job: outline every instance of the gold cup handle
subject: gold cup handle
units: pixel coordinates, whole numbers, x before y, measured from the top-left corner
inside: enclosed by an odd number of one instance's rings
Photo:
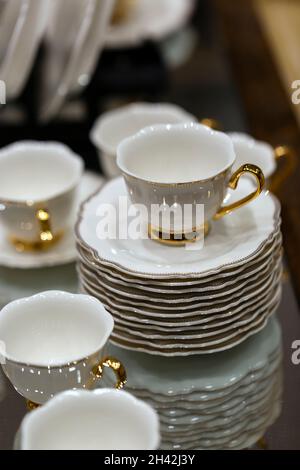
[[[283,162],[283,164],[278,167],[274,174],[271,178],[270,187],[271,191],[275,192],[280,188],[283,183],[294,171],[297,165],[297,161],[296,154],[293,148],[283,145],[285,146],[279,146],[274,149],[274,154],[276,162]]]
[[[199,120],[199,123],[204,125],[212,129],[212,130],[221,131],[223,130],[223,128],[220,122],[217,120],[213,118],[204,118]]]
[[[226,206],[220,208],[214,217],[215,221],[234,210],[239,208],[253,200],[260,195],[264,187],[265,182],[265,178],[263,173],[261,169],[255,165],[251,164],[243,164],[231,177],[229,183],[229,187],[234,190],[237,188],[238,182],[241,176],[245,173],[249,173],[255,177],[257,181],[257,189],[245,197],[240,200]]]
[[[121,362],[117,359],[113,357],[105,357],[99,364],[94,367],[93,371],[92,371],[95,377],[99,380],[103,377],[104,367],[109,368],[113,370],[115,374],[116,378],[116,382],[115,387],[117,389],[122,389],[126,383],[127,379],[126,371],[125,368]]]
[[[50,216],[49,212],[45,209],[38,209],[36,213],[36,217],[39,223],[40,228],[40,232],[39,237],[40,237],[40,241],[44,243],[51,242],[53,241],[54,237],[51,229]]]

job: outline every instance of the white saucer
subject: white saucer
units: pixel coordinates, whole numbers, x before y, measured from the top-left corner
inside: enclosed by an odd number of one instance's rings
[[[78,243],[77,246],[81,261],[93,271],[98,273],[101,278],[106,274],[113,275],[114,280],[133,284],[137,287],[153,286],[157,288],[165,287],[171,289],[177,289],[177,287],[184,287],[193,289],[195,286],[198,290],[202,285],[209,286],[206,290],[219,290],[235,284],[237,279],[241,281],[249,277],[249,273],[254,273],[262,270],[269,263],[272,258],[272,254],[277,252],[278,248],[282,245],[282,234],[279,232],[270,243],[266,244],[264,250],[258,253],[257,259],[253,258],[246,266],[242,266],[218,273],[218,278],[214,275],[201,278],[196,278],[182,277],[178,279],[174,278],[150,278],[134,277],[132,274],[126,273],[110,266],[97,264],[93,255],[92,251],[87,249]]]
[[[114,272],[109,272],[93,264],[89,264],[77,246],[80,257],[80,261],[78,268],[80,276],[89,280],[96,280],[95,286],[106,284],[106,281],[122,289],[128,288],[129,292],[133,286],[136,292],[143,293],[148,295],[147,300],[151,295],[162,294],[166,297],[172,294],[182,294],[192,296],[194,293],[201,294],[201,296],[207,295],[211,298],[216,297],[223,297],[225,293],[230,294],[236,292],[240,289],[248,286],[253,280],[269,272],[270,263],[280,257],[281,245],[280,241],[280,246],[274,243],[271,247],[273,254],[266,256],[265,252],[260,256],[260,261],[241,272],[237,273],[222,283],[216,281],[212,281],[211,285],[202,283],[184,286],[186,285],[171,286],[157,285],[148,283],[143,285],[138,283],[127,280],[123,280],[116,276]]]
[[[74,235],[73,228],[69,229],[60,242],[55,245],[51,250],[39,253],[18,253],[12,245],[7,240],[3,229],[0,222],[0,266],[24,269],[61,265],[73,262],[77,259],[77,254]],[[74,223],[76,221],[78,206],[104,183],[104,179],[100,176],[92,172],[86,171],[84,174],[79,191],[79,199],[77,209],[74,215]]]
[[[277,199],[265,190],[261,195],[249,204],[212,223],[211,233],[205,239],[203,249],[190,251],[182,247],[171,247],[159,244],[149,239],[145,240],[119,239],[99,239],[99,218],[95,217],[97,210],[101,204],[112,204],[117,210],[119,196],[128,197],[125,184],[122,178],[118,178],[106,184],[100,192],[85,203],[81,208],[79,220],[76,226],[76,234],[79,243],[92,253],[97,264],[111,266],[123,272],[142,278],[205,277],[241,265],[245,265],[262,250],[278,231],[280,224],[280,205]],[[232,191],[227,197],[227,201],[235,200],[248,194],[253,188],[251,182],[242,179],[236,191]],[[118,214],[116,219],[113,213],[108,222],[113,227],[116,223],[127,226],[127,213]]]
[[[110,27],[107,33],[106,46],[113,48],[120,48],[136,46],[140,45],[144,40],[161,40],[172,33],[181,29],[187,22],[194,8],[195,0],[138,0],[136,5],[129,17],[121,23]]]

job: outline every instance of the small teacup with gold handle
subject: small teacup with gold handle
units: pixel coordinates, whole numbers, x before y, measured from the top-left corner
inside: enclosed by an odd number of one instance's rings
[[[260,194],[264,186],[264,175],[258,166],[246,162],[233,172],[232,168],[236,159],[232,141],[226,134],[212,130],[204,125],[193,123],[171,125],[157,125],[146,128],[135,135],[124,140],[118,147],[117,163],[124,176],[132,203],[146,206],[150,237],[164,243],[179,245],[195,241],[209,230],[209,224],[212,219],[218,219],[251,201]],[[256,189],[241,199],[228,205],[222,206],[228,188],[236,189],[240,178],[245,173],[252,175],[256,182]]]
[[[17,392],[26,398],[30,407],[43,404],[59,392],[72,389],[91,389],[102,376],[104,368],[111,368],[116,376],[116,388],[122,388],[126,381],[126,372],[120,361],[111,357],[105,357],[105,348],[114,326],[113,317],[106,311],[101,302],[91,296],[67,293],[59,291],[48,291],[30,297],[14,301],[3,308],[0,315],[0,354],[4,360],[2,366],[4,372],[15,388]]]
[[[77,191],[83,172],[84,167],[82,159],[63,144],[51,142],[37,142],[25,141],[8,146],[0,151],[0,222],[5,229],[8,238],[18,251],[39,251],[49,248],[61,238],[68,227],[73,214]]]

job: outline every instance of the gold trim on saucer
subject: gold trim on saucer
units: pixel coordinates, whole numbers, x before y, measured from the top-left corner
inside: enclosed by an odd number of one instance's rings
[[[260,195],[264,187],[265,183],[265,179],[264,175],[262,171],[258,166],[248,163],[241,166],[231,177],[229,183],[229,188],[234,190],[237,188],[238,182],[241,176],[245,173],[249,173],[255,177],[257,181],[257,189],[245,197],[240,200],[226,206],[221,207],[218,211],[214,217],[215,221],[221,218],[234,210],[239,208],[253,200]]]
[[[210,229],[210,225],[207,221],[202,228],[194,228],[191,232],[185,233],[176,233],[172,232],[168,233],[165,232],[160,228],[153,227],[151,224],[148,224],[148,232],[149,238],[159,243],[171,246],[184,246],[187,244],[194,243],[198,241],[204,237],[209,233]]]

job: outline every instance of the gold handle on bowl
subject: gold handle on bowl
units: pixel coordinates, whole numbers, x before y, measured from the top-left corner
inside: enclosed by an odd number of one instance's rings
[[[223,127],[219,121],[213,118],[204,118],[199,120],[200,124],[202,124],[212,129],[212,130],[221,131],[223,130]]]
[[[118,24],[123,22],[126,20],[130,13],[134,8],[136,6],[137,0],[116,0],[116,1],[112,15],[111,22],[112,25],[118,25]]]
[[[275,159],[277,163],[282,161],[283,165],[275,171],[275,174],[271,177],[270,190],[276,192],[280,188],[283,183],[294,171],[297,165],[297,161],[296,154],[293,148],[289,146],[285,145],[280,145],[282,146],[277,146],[274,150]]]
[[[39,238],[40,236],[40,241],[45,243],[52,242],[54,238],[51,228],[50,217],[49,211],[45,209],[38,209],[36,213],[36,217],[39,222],[40,227],[40,231]]]
[[[26,407],[28,411],[33,411],[40,407],[41,405],[31,401],[32,400],[26,400]]]
[[[53,244],[60,240],[63,232],[58,233],[54,236],[51,228],[50,215],[49,211],[45,208],[41,208],[35,211],[35,217],[38,222],[39,226],[39,235],[37,240],[31,241],[12,236],[10,238],[11,244],[12,242],[18,252],[31,252],[29,251],[38,252],[50,248]]]
[[[241,176],[246,173],[249,173],[255,177],[257,182],[257,189],[251,193],[240,200],[226,206],[220,208],[214,217],[215,221],[234,210],[239,208],[253,200],[260,195],[264,187],[265,183],[265,179],[264,175],[262,171],[258,166],[248,163],[241,166],[231,177],[229,183],[229,187],[234,190],[237,188],[238,182]]]
[[[103,375],[104,369],[105,367],[113,370],[115,374],[116,378],[116,382],[115,387],[117,389],[122,389],[126,383],[127,379],[126,371],[125,368],[121,362],[117,359],[113,357],[109,357],[104,358],[99,364],[94,367],[93,372],[94,376],[98,379],[101,379]]]

